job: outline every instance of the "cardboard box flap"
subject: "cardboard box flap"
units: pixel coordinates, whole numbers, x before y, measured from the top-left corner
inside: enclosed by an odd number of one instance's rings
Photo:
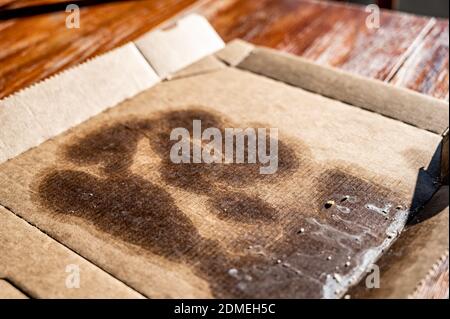
[[[162,82],[155,86],[0,166],[0,203],[4,205],[128,285],[149,297],[271,297],[338,298],[344,295],[349,286],[356,284],[368,269],[397,238],[407,220],[416,189],[420,167],[426,166],[441,141],[440,136],[404,123],[237,68],[225,67],[214,71]],[[192,125],[192,119],[201,119],[205,128],[279,128],[280,164],[277,173],[272,176],[260,176],[258,166],[212,165],[199,170],[199,166],[180,166],[171,162],[167,154],[170,149],[168,137],[173,128]]]
[[[174,26],[170,26],[165,29],[153,31],[147,34],[135,41],[136,45],[152,66],[158,75],[162,78],[170,77],[170,75],[196,61],[223,48],[225,44],[220,37],[205,18],[196,14],[192,14],[179,20]]]
[[[3,279],[0,279],[0,299],[28,299],[27,295],[25,294],[8,281]]]
[[[0,165],[0,204],[11,209],[16,214],[136,290],[150,297],[278,297],[340,298],[394,242],[404,227],[417,194],[434,192],[438,185],[420,179],[420,168],[427,165],[441,139],[435,133],[445,122],[445,103],[405,90],[310,63],[302,59],[236,42],[213,56],[208,56],[192,65],[177,53],[186,49],[186,42],[169,44],[185,33],[170,29],[139,40],[138,48],[131,44],[87,64],[71,70],[8,99],[5,108],[0,108],[0,124],[7,123],[9,129],[0,131],[0,154],[15,158]],[[189,165],[186,171],[167,162],[167,141],[162,139],[178,121],[197,119],[223,127],[280,127],[280,171],[273,179],[260,177],[237,166],[218,167],[199,173]],[[172,51],[169,61],[153,59],[151,46],[159,43]],[[192,53],[192,61],[222,46],[210,31],[212,45]],[[86,79],[75,94],[63,94],[75,80]],[[111,93],[107,75],[114,75],[115,92]],[[131,75],[134,80],[124,91],[119,87]],[[8,242],[15,238],[6,232],[2,241]],[[46,140],[44,144],[20,155],[16,155]],[[78,106],[84,103],[82,115],[75,114]],[[124,63],[133,71],[124,75]],[[21,148],[12,148],[14,137]],[[55,121],[59,130],[48,129]],[[154,86],[161,76],[168,79]],[[112,60],[117,67],[108,72]],[[14,127],[15,120],[25,133]],[[226,68],[217,58],[231,66]],[[48,110],[42,106],[53,103]]]
[[[40,298],[143,298],[143,296],[75,253],[29,224],[11,212],[0,206],[0,266],[0,277],[6,280],[0,280],[0,297],[12,298],[17,297],[26,293],[25,297]],[[1,290],[8,288],[6,292]]]
[[[251,44],[242,40],[237,39],[228,43],[225,48],[217,52],[215,56],[224,62],[231,66],[236,66],[241,62],[251,53],[254,48],[255,47]]]
[[[237,67],[247,70],[335,99],[339,100],[354,106],[366,109],[403,122],[438,134],[442,133],[449,124],[449,103],[406,89],[395,87],[386,83],[352,74],[344,71],[312,63],[303,58],[266,48],[255,48]]]
[[[5,161],[53,137],[103,111],[129,98],[150,87],[159,81],[158,77],[142,56],[134,44],[131,43],[49,78],[0,101],[0,163]]]
[[[53,137],[103,111],[149,88],[164,78],[194,62],[222,48],[224,43],[203,16],[191,15],[181,19],[176,25],[167,30],[153,30],[134,43],[130,43],[68,70],[62,72],[0,101],[0,163],[5,161]]]

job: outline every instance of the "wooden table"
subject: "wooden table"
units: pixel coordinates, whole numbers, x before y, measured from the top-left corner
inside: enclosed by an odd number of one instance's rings
[[[379,30],[366,28],[367,13],[364,7],[324,1],[302,0],[201,0],[165,0],[113,2],[106,4],[88,6],[81,8],[81,29],[67,29],[65,25],[66,13],[58,12],[31,16],[20,8],[33,4],[64,2],[60,0],[21,1],[17,0],[0,0],[0,8],[14,10],[0,16],[0,89],[0,98],[129,41],[137,37],[176,15],[196,11],[206,16],[225,41],[240,38],[258,44],[297,54],[320,63],[325,64],[415,90],[442,99],[449,99],[449,21],[386,11],[382,11]],[[416,297],[431,297],[448,296],[448,256],[436,274],[427,278],[424,288]]]

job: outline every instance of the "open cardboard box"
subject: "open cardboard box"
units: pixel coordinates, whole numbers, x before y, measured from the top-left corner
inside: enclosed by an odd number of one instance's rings
[[[442,134],[448,126],[448,103],[410,91],[315,64],[298,57],[236,41],[225,46],[203,18],[193,15],[183,19],[174,27],[153,32],[136,41],[0,101],[0,191],[0,297],[68,298],[127,297],[132,298],[199,297],[276,298],[339,298],[349,293],[358,297],[408,297],[431,267],[448,249],[448,143],[448,134],[443,142]],[[259,175],[260,164],[174,164],[169,159],[171,130],[177,127],[191,128],[193,120],[201,120],[203,128],[278,128],[278,171],[271,175]],[[375,262],[381,267],[380,289],[368,290],[359,284]],[[75,288],[70,285],[74,268],[80,274]],[[400,236],[408,220],[416,221],[405,234]],[[399,237],[395,246],[377,262]]]

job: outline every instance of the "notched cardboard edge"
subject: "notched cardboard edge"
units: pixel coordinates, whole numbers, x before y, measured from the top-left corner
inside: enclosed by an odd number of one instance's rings
[[[411,90],[397,87],[380,81],[363,77],[330,67],[319,65],[297,56],[267,48],[256,47],[235,67],[258,74],[340,101],[366,110],[371,111],[433,133],[440,134],[449,124],[449,106],[448,102],[427,96]]]
[[[436,278],[444,273],[445,273],[445,269],[448,269],[449,257],[449,251],[447,250],[431,268],[423,279],[419,283],[414,290],[414,292],[408,296],[408,299],[423,299],[424,294],[427,287],[430,283],[436,282]],[[447,296],[444,298],[448,299],[449,292],[447,289]],[[443,287],[439,287],[442,289]]]
[[[30,260],[29,256],[24,256],[26,261],[24,265],[20,260],[5,260],[0,271],[0,287],[2,282],[7,283],[17,292],[19,292],[27,298],[93,298],[125,298],[138,299],[145,298],[142,294],[77,253],[20,217],[0,204],[0,217],[6,218],[6,225],[0,224],[0,231],[9,225],[15,232],[11,235],[11,229],[0,233],[0,243],[4,240],[8,243],[8,238],[17,237],[29,244],[22,248],[39,252],[39,260]],[[69,289],[63,284],[55,282],[53,274],[58,273],[62,274],[62,280],[66,275],[66,269],[57,266],[54,260],[55,256],[75,262],[80,268],[81,277],[86,277],[86,273],[95,278],[95,283],[85,281],[81,278],[80,287],[76,289]],[[52,284],[50,296],[46,290],[47,284]],[[6,256],[2,251],[5,246],[0,244],[0,254]],[[30,282],[30,276],[36,279]],[[2,295],[0,291],[0,299]]]
[[[441,158],[440,163],[441,167],[440,178],[441,183],[445,185],[449,185],[449,128],[447,128],[444,132],[442,136],[443,136],[441,148]]]
[[[161,80],[158,77],[139,52],[133,43],[125,45],[37,83],[10,96],[0,101],[0,163],[12,158],[30,149],[105,110],[149,88]]]
[[[0,164],[28,150],[102,112],[138,94],[180,70],[224,47],[222,40],[204,17],[195,14],[183,17],[175,23],[174,27],[167,30],[156,30],[148,33],[139,39],[52,76],[15,93],[0,101]]]

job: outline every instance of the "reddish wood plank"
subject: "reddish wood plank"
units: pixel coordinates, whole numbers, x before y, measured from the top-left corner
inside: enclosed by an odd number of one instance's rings
[[[35,6],[49,4],[55,4],[60,3],[69,2],[68,0],[0,0],[0,9],[11,9],[22,8],[31,6]],[[79,1],[69,1],[71,2],[69,3],[75,3]]]
[[[382,11],[379,29],[371,29],[366,26],[366,20],[369,15],[362,6],[346,5],[306,0],[295,1],[291,0],[231,1],[223,1],[219,8],[215,2],[210,1],[202,8],[206,13],[221,36],[227,41],[236,38],[241,38],[259,45],[263,45],[282,50],[306,57],[319,63],[337,67],[366,76],[384,80],[394,73],[405,58],[408,51],[422,31],[429,25],[431,19],[387,11]]]
[[[389,12],[383,12],[381,22],[382,29],[370,30],[365,27],[365,21],[367,14],[362,7],[337,5],[324,2],[301,0],[263,0],[259,1],[241,0],[226,0],[224,1],[209,1],[199,11],[207,15],[226,41],[239,37],[259,44],[269,46],[305,56],[320,63],[336,66],[356,73],[381,79],[385,79],[396,73],[421,30],[427,25],[429,19]],[[150,29],[195,0],[171,0],[169,1],[130,1],[81,9],[84,23],[89,26],[80,30],[68,30],[64,28],[65,14],[58,13],[9,21],[0,22],[1,41],[0,46],[0,97],[48,76],[68,66],[76,64],[134,38]],[[424,86],[416,85],[417,89],[422,90]],[[24,1],[13,1],[18,4]]]
[[[81,29],[66,29],[65,24],[66,14],[61,12],[10,20],[0,21],[0,98],[58,72],[66,68],[80,63],[93,56],[103,53],[138,37],[169,18],[181,10],[192,4],[196,0],[168,0],[164,1],[130,1],[113,3],[81,8]]]
[[[393,79],[393,83],[400,86],[420,91],[438,98],[448,99],[449,89],[449,21],[439,20],[424,40],[420,43],[415,51],[407,60],[403,66]]]

